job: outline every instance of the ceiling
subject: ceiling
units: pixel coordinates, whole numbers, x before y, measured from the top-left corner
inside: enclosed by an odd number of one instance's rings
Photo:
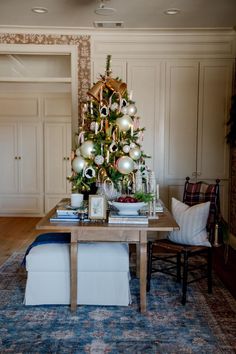
[[[95,9],[100,5],[100,0],[0,0],[0,27],[24,26],[25,27],[58,27],[82,29],[87,29],[94,28],[94,21],[124,21],[124,29],[172,29],[195,28],[235,28],[236,24],[236,0],[105,0],[105,6],[116,9],[113,15],[99,15],[94,13]],[[44,14],[36,14],[31,11],[32,7],[43,7],[47,8],[48,12]],[[180,13],[176,15],[165,15],[164,11],[170,8],[176,8],[180,10]]]

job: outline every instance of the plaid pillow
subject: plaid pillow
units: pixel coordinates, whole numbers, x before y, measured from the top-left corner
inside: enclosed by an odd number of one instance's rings
[[[218,188],[216,184],[207,184],[203,182],[198,182],[196,183],[188,183],[187,186],[185,193],[183,202],[188,205],[191,206],[201,203],[210,202],[210,207],[208,219],[207,223],[208,227],[212,226],[216,221],[217,211],[218,213],[217,206],[217,194]]]

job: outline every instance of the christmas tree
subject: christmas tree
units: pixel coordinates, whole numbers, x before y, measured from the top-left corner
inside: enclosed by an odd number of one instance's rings
[[[88,93],[88,101],[84,103],[81,112],[81,122],[78,134],[78,145],[75,150],[72,162],[72,175],[68,178],[72,183],[72,191],[83,192],[81,193],[94,191],[94,186],[106,195],[108,199],[113,199],[122,193],[131,194],[135,192],[142,191],[142,185],[143,179],[147,170],[145,163],[146,156],[141,147],[144,129],[140,127],[140,118],[136,115],[137,111],[135,103],[132,99],[132,93],[128,94],[127,85],[118,78],[112,78],[111,65],[111,56],[107,55],[106,68],[105,75],[101,75],[99,81],[92,86]]]

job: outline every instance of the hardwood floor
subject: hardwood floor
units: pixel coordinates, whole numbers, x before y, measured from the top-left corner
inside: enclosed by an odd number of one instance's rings
[[[24,252],[29,244],[33,241],[38,234],[43,232],[40,230],[36,230],[35,227],[40,218],[32,217],[0,217],[0,265],[6,261],[13,252],[20,251]],[[236,251],[231,248],[230,247],[228,261],[225,265],[224,256],[224,246],[214,249],[213,256],[213,265],[214,269],[222,281],[236,299],[236,284],[235,280],[236,268]]]
[[[34,217],[0,217],[0,264],[6,261],[13,252],[18,251],[22,251],[24,252],[28,245],[34,240],[37,235],[42,232],[39,230],[35,230],[35,224],[41,219]]]

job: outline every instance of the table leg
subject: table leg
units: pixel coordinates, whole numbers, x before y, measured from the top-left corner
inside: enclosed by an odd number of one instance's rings
[[[71,268],[70,273],[70,295],[71,307],[71,311],[75,311],[77,307],[77,235],[76,231],[72,231],[71,234],[70,256],[70,264]]]
[[[147,232],[145,231],[140,231],[140,248],[139,252],[140,264],[140,309],[141,313],[147,312],[146,311],[146,289],[147,269]]]
[[[140,276],[140,244],[136,244],[136,277],[139,278]]]

